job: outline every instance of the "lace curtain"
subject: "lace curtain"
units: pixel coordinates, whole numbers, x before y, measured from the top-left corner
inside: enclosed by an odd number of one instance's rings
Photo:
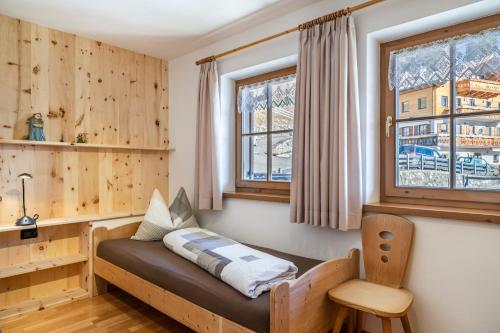
[[[430,86],[443,84],[451,78],[453,68],[457,80],[473,78],[490,79],[494,76],[498,76],[500,72],[500,27],[486,30],[479,33],[461,36],[391,52],[389,68],[389,87],[392,91],[396,86],[400,90],[423,88]]]
[[[288,76],[244,86],[239,87],[238,96],[238,112],[241,113],[256,112],[267,109],[269,107],[282,107],[280,108],[295,106],[295,75]]]

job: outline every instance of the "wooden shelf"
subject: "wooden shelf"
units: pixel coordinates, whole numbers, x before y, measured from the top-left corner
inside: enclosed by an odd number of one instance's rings
[[[77,288],[79,289],[69,290],[64,292],[56,295],[26,301],[12,305],[8,306],[4,306],[0,307],[0,319],[3,319],[23,314],[28,312],[40,310],[45,308],[70,302],[74,300],[82,299],[88,297],[89,293],[85,289]]]
[[[118,213],[102,215],[84,215],[68,217],[45,219],[37,221],[37,227],[40,228],[60,225],[77,223],[90,222],[94,222],[103,220],[107,220],[120,218],[135,217],[141,216],[145,214],[145,211],[137,214],[123,213]],[[19,230],[28,229],[34,228],[34,226],[17,226],[13,224],[0,224],[0,232],[7,232]]]
[[[0,267],[0,279],[24,274],[33,272],[72,264],[76,263],[85,262],[88,260],[88,257],[80,254],[68,256],[58,257],[29,263],[14,265],[10,266]]]
[[[387,203],[373,203],[363,205],[363,212],[381,213],[414,216],[421,216],[434,218],[482,222],[500,224],[500,211],[494,210],[473,209],[454,207],[446,207],[423,205],[404,204],[396,203]]]
[[[175,151],[174,147],[149,147],[126,145],[103,144],[79,143],[61,142],[39,141],[22,140],[6,139],[0,139],[0,144],[11,145],[36,146],[63,147],[91,148],[98,149],[116,149],[135,150],[158,151]]]

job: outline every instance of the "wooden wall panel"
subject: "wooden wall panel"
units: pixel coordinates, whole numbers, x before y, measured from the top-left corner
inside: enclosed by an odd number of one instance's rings
[[[145,114],[144,116],[145,105],[145,55],[135,54],[134,60],[135,62],[135,71],[132,70],[131,84],[132,96],[131,100],[130,121],[129,125],[131,134],[131,145],[141,146],[144,145],[144,133],[143,129],[145,122]]]
[[[168,130],[169,126],[168,121],[168,107],[169,103],[168,98],[168,62],[161,60],[161,84],[162,84],[161,88],[160,111],[159,119],[160,121],[160,130],[161,128],[160,137],[160,144],[169,146],[168,134]]]
[[[7,18],[0,21],[0,36],[2,36],[2,44],[13,45],[16,47],[2,47],[0,50],[0,102],[0,136],[13,137],[17,115],[17,107],[18,103],[17,98],[18,68],[19,64],[17,43],[18,37],[18,25],[17,20]]]
[[[27,140],[28,132],[27,119],[39,111],[44,119],[44,132],[48,141],[75,142],[78,133],[88,133],[89,143],[108,145],[129,145],[135,147],[168,147],[168,69],[165,61],[81,37],[0,15],[0,135],[0,139]],[[138,149],[126,149],[29,146],[0,143],[0,224],[12,224],[21,214],[21,182],[16,176],[24,171],[33,174],[34,179],[27,181],[28,214],[38,213],[41,218],[118,213],[140,214],[146,210],[152,190],[157,187],[166,198],[168,187],[168,155],[166,151],[149,151]]]
[[[18,101],[16,125],[13,135],[13,139],[26,139],[28,136],[28,128],[26,122],[33,112],[31,106],[31,73],[32,69],[31,64],[31,24],[24,21],[19,21],[18,26],[18,41],[17,46],[18,50],[19,72],[19,79],[17,87]]]
[[[76,37],[75,42],[75,80],[74,85],[75,89],[74,98],[74,103],[75,135],[86,132],[89,134],[89,139],[91,134],[87,132],[90,130],[91,111],[92,105],[91,80],[91,47],[92,41],[88,39],[80,37]]]
[[[51,119],[49,113],[49,40],[49,29],[38,25],[33,24],[31,27],[31,65],[32,69],[30,74],[31,76],[31,108],[33,113],[41,113],[45,119],[45,134],[48,141],[60,141],[61,128],[56,119]]]
[[[48,117],[54,130],[51,134],[60,141],[70,142],[74,140],[75,136],[75,113],[70,111],[74,110],[75,89],[74,84],[75,76],[74,72],[75,68],[75,36],[53,30],[49,30],[49,37],[50,41],[49,46],[49,110]]]

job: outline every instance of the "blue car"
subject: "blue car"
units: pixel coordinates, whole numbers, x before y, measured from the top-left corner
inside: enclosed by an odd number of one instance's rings
[[[442,157],[441,153],[440,153],[434,148],[424,146],[414,145],[400,145],[399,148],[399,154],[405,154],[414,157],[418,155],[433,157],[441,158]]]

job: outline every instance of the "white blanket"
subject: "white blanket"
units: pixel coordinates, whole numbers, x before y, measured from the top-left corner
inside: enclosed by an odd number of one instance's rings
[[[298,269],[292,262],[278,258],[268,254],[251,248],[207,230],[198,228],[187,228],[168,233],[163,240],[167,248],[188,260],[195,263],[248,297],[256,298],[262,293],[271,289],[271,285],[287,280],[295,279]]]

